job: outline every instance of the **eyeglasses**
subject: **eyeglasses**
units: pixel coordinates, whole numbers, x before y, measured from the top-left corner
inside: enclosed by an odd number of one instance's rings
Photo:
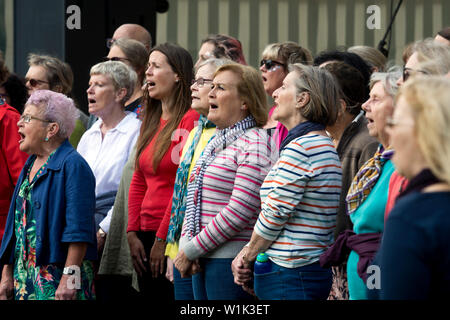
[[[210,79],[206,79],[201,77],[200,78],[193,80],[192,81],[191,85],[197,84],[197,86],[201,88],[202,87],[208,82],[212,82],[214,80]]]
[[[109,61],[122,61],[120,62],[126,61],[124,60],[130,61],[130,59],[121,57],[104,57],[103,60],[104,62]]]
[[[260,61],[260,67],[264,65],[266,69],[268,71],[277,66],[281,66],[284,67],[285,65],[285,64],[269,59],[268,60],[264,59]]]
[[[403,82],[406,82],[409,78],[412,74],[413,75],[417,73],[428,74],[426,71],[420,70],[415,70],[407,67],[403,67],[403,71],[402,76],[403,78]]]
[[[22,120],[26,123],[30,123],[31,119],[38,120],[44,122],[50,123],[53,121],[38,118],[30,115],[21,115],[20,118],[20,120]]]
[[[34,88],[34,86],[35,88],[38,84],[43,83],[49,84],[49,82],[41,80],[36,79],[32,79],[31,77],[31,79],[25,78],[25,83],[29,82],[30,86]]]
[[[111,48],[113,44],[116,40],[111,38],[107,38],[106,41],[106,45],[109,50]]]

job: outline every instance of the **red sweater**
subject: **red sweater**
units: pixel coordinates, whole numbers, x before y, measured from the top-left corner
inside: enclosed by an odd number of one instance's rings
[[[12,195],[19,176],[24,165],[29,155],[19,150],[19,144],[20,136],[18,132],[17,122],[19,121],[20,115],[15,109],[5,103],[0,105],[0,244],[3,236],[4,229]]]
[[[388,198],[385,209],[385,222],[386,222],[390,213],[393,208],[398,197],[401,192],[401,191],[405,189],[409,182],[409,180],[403,177],[396,171],[394,171],[391,176],[389,184],[388,194]]]
[[[128,205],[129,213],[127,231],[157,231],[163,218],[165,211],[172,196],[176,173],[184,144],[188,137],[189,133],[197,123],[199,114],[191,108],[184,116],[177,127],[178,131],[172,138],[172,142],[155,172],[152,165],[153,159],[152,155],[156,139],[162,129],[163,129],[167,122],[161,119],[159,128],[153,139],[143,151],[139,160],[139,169],[136,169],[133,175],[129,191],[129,198]]]

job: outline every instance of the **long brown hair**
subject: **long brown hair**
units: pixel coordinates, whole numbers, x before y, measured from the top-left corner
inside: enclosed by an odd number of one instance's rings
[[[179,79],[176,83],[169,102],[170,106],[171,116],[168,122],[159,134],[155,142],[155,146],[153,154],[153,170],[156,172],[160,162],[170,146],[172,134],[175,131],[184,115],[189,109],[191,105],[191,99],[190,86],[194,76],[193,71],[193,63],[192,58],[188,51],[178,45],[171,43],[164,43],[153,48],[150,52],[150,54],[154,51],[158,51],[165,55],[167,60],[173,71],[178,75]],[[154,137],[160,125],[160,119],[162,115],[162,104],[160,100],[151,98],[146,88],[143,95],[144,115],[137,144],[136,163],[135,161],[136,168],[139,168],[139,159],[143,151],[148,145]]]

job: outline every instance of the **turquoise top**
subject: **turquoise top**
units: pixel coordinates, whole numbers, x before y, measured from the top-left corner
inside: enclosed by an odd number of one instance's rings
[[[388,195],[388,189],[390,177],[395,169],[393,164],[389,159],[384,165],[380,176],[374,187],[366,199],[350,217],[353,224],[353,231],[357,234],[379,232],[383,232],[384,228],[384,216]],[[350,300],[360,300],[367,299],[366,289],[367,289],[366,285],[357,273],[357,264],[359,260],[357,252],[351,251],[347,264],[347,272]]]

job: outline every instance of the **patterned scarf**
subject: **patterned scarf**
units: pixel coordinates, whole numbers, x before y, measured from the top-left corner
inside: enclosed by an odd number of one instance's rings
[[[380,144],[373,158],[369,159],[360,169],[354,178],[346,197],[347,207],[347,212],[349,215],[355,212],[357,208],[361,205],[368,196],[375,185],[380,175],[385,162],[389,160],[394,155],[394,150],[389,148],[386,149]]]
[[[172,204],[170,222],[166,241],[169,243],[175,243],[180,237],[181,231],[186,209],[186,201],[187,189],[188,175],[194,153],[197,146],[200,140],[202,133],[205,128],[211,128],[216,126],[204,116],[200,115],[199,122],[192,142],[185,153],[182,161],[179,165],[176,175],[173,194],[173,200]]]
[[[256,122],[252,115],[228,128],[217,131],[215,136],[206,147],[202,155],[197,162],[189,179],[187,195],[186,222],[186,232],[190,240],[197,235],[200,231],[202,192],[203,180],[205,172],[208,167],[214,160],[218,154],[244,134],[247,130],[256,126]]]

